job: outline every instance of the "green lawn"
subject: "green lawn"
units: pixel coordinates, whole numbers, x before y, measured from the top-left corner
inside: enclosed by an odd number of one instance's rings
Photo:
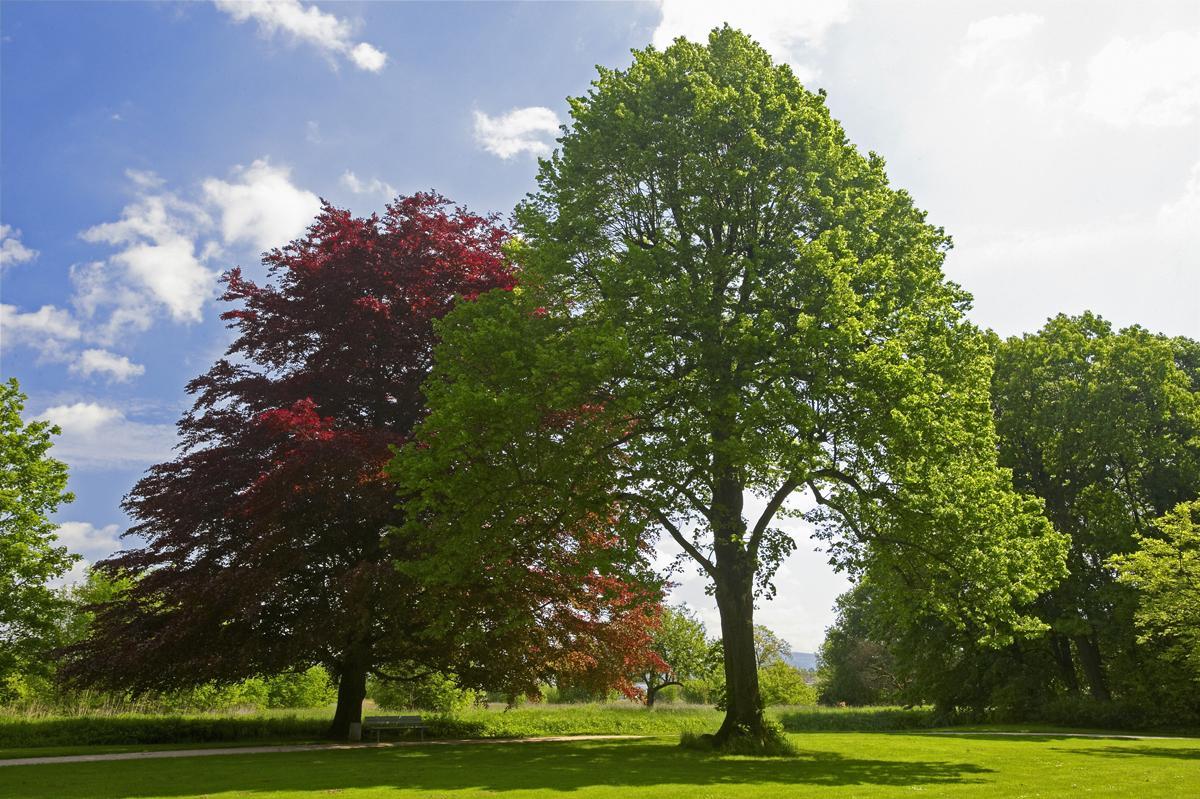
[[[998,736],[932,736],[909,733],[806,733],[793,736],[803,754],[797,759],[765,759],[712,756],[678,749],[674,739],[540,744],[490,744],[130,761],[0,768],[0,795],[10,799],[40,798],[67,799],[252,796],[261,799],[276,797],[467,797],[648,797],[869,797],[920,794],[941,797],[1194,797],[1200,784],[1200,739],[1150,740],[1088,739],[1041,736],[1021,739]]]

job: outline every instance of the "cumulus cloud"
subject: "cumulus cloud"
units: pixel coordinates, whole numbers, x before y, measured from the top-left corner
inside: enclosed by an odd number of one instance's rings
[[[146,423],[131,420],[118,408],[93,402],[77,402],[47,408],[37,416],[59,426],[63,432],[55,441],[53,454],[74,469],[101,469],[119,467],[143,467],[169,458],[175,441],[174,425]]]
[[[368,181],[360,179],[354,172],[347,170],[342,175],[340,179],[341,185],[352,193],[359,195],[380,195],[389,200],[397,195],[396,189],[389,184],[377,178],[373,178]]]
[[[306,6],[297,0],[258,0],[254,3],[243,0],[215,0],[217,8],[227,14],[236,22],[255,21],[261,34],[269,38],[281,33],[287,35],[294,41],[312,45],[332,60],[336,55],[347,59],[360,69],[371,72],[381,72],[387,61],[387,55],[369,43],[353,41],[353,26],[347,21],[322,11],[314,5]]]
[[[85,377],[96,375],[103,375],[116,382],[125,382],[134,377],[144,374],[145,366],[131,362],[129,358],[115,354],[106,350],[93,348],[84,350],[70,367],[71,371]]]
[[[136,201],[123,209],[120,220],[97,225],[84,231],[81,236],[85,241],[112,245],[121,249],[108,260],[124,273],[127,280],[166,308],[174,321],[200,321],[202,307],[211,295],[217,272],[205,266],[196,252],[195,237],[209,222],[207,214],[197,205],[183,201],[170,192],[153,193],[143,192]],[[130,177],[136,185],[144,189],[151,187],[138,172],[138,177]]]
[[[60,524],[56,531],[57,544],[66,547],[72,553],[82,555],[86,561],[93,562],[107,556],[120,548],[120,528],[115,523],[99,527],[89,522],[70,521]]]
[[[1175,127],[1191,124],[1200,114],[1200,30],[1188,31],[1173,31],[1153,39],[1114,38],[1092,57],[1087,66],[1088,81],[1083,95],[1082,110],[1119,128],[1141,125],[1155,127]]]
[[[0,224],[0,270],[6,267],[32,260],[38,255],[37,251],[26,246],[21,240],[21,231],[8,225]]]
[[[696,42],[705,42],[711,30],[725,23],[742,30],[754,38],[774,57],[791,65],[802,82],[812,80],[820,73],[808,60],[812,53],[823,45],[829,31],[836,25],[849,21],[851,17],[850,0],[747,0],[733,4],[722,0],[660,0],[661,17],[651,39],[655,47],[663,48],[680,36]]]
[[[967,65],[974,65],[981,57],[1006,43],[1027,38],[1044,24],[1044,18],[1037,14],[1027,12],[1014,14],[992,16],[969,23],[960,53],[959,61]]]
[[[561,121],[551,109],[538,106],[515,109],[505,114],[494,117],[479,111],[474,111],[474,130],[476,142],[487,151],[505,160],[522,153],[526,152],[536,156],[547,155],[551,152],[553,138],[558,133]]]
[[[17,346],[27,346],[37,350],[42,358],[53,361],[68,360],[68,348],[83,336],[82,328],[70,312],[52,305],[44,305],[36,311],[23,312],[16,306],[9,304],[0,304],[0,338],[6,348]]]
[[[230,181],[213,178],[205,180],[202,187],[205,200],[219,217],[221,234],[226,245],[251,244],[261,251],[282,245],[302,234],[320,208],[319,198],[311,192],[299,188],[291,182],[289,168],[271,165],[267,159],[257,159],[247,167],[235,167]]]

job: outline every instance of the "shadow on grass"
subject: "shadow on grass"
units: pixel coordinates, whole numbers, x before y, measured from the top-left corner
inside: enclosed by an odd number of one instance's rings
[[[1067,753],[1085,755],[1095,755],[1107,757],[1153,757],[1200,761],[1200,747],[1194,748],[1170,747],[1124,747],[1108,746],[1083,749],[1059,750]]]
[[[493,792],[542,789],[567,792],[601,785],[632,789],[659,786],[690,788],[747,785],[845,786],[849,785],[914,786],[977,782],[992,770],[974,764],[933,761],[897,761],[850,757],[823,751],[804,751],[795,759],[721,757],[685,751],[670,741],[515,744],[344,751],[89,763],[61,767],[45,766],[7,767],[0,775],[0,794],[9,797],[54,797],[58,799],[163,796],[280,791],[313,792],[355,788],[389,788],[428,791],[481,790]]]

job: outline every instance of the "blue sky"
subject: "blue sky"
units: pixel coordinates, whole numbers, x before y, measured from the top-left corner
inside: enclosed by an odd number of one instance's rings
[[[680,35],[696,38],[723,20],[746,29],[813,87],[822,86],[853,141],[886,156],[892,178],[956,238],[947,273],[976,295],[975,320],[1008,335],[1034,329],[1050,314],[1092,309],[1117,322],[1200,338],[1200,3],[1102,3],[806,2],[724,4],[682,0],[639,3],[375,3],[274,1],[266,3],[3,3],[0,8],[0,225],[3,376],[16,376],[29,396],[28,413],[53,419],[65,429],[56,453],[70,464],[77,501],[60,512],[61,539],[92,560],[112,551],[125,521],[118,502],[147,465],[168,455],[187,380],[206,369],[229,341],[217,318],[216,274],[237,263],[255,270],[259,252],[300,232],[320,196],[364,214],[379,209],[391,193],[433,188],[478,210],[508,211],[533,185],[536,155],[549,151],[568,96],[584,92],[597,65],[624,66],[632,49]],[[833,598],[845,585],[807,545],[802,525],[800,550],[779,574],[779,595],[759,616],[803,650],[818,646]],[[676,593],[716,620],[699,580],[687,578]]]

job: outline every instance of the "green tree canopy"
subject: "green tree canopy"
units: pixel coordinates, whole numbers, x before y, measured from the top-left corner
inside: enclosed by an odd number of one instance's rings
[[[25,422],[22,418],[25,399],[15,378],[0,384],[0,684],[18,669],[49,667],[48,649],[54,645],[56,629],[67,604],[61,595],[48,586],[48,582],[65,574],[79,558],[56,544],[56,525],[48,518],[62,504],[74,500],[67,490],[67,466],[49,456],[52,435],[57,435],[60,429],[44,421]]]
[[[894,587],[910,613],[936,615],[978,639],[1000,642],[1034,622],[1019,610],[1057,578],[1063,547],[1031,502],[1012,492],[1009,474],[997,467],[988,392],[991,367],[986,338],[963,317],[970,298],[941,272],[949,240],[886,177],[882,158],[859,154],[823,102],[744,34],[725,27],[700,44],[679,40],[664,50],[644,49],[626,70],[601,69],[588,95],[570,99],[572,120],[554,157],[541,162],[538,191],[517,209],[521,240],[509,251],[520,266],[521,291],[491,294],[457,309],[443,321],[428,392],[430,413],[394,470],[413,499],[407,529],[429,546],[422,579],[452,584],[456,574],[489,569],[501,581],[506,552],[572,519],[601,516],[633,552],[641,534],[667,533],[712,583],[721,617],[728,713],[715,741],[767,740],[755,659],[753,608],[793,541],[775,522],[796,492],[807,492],[821,508],[812,517],[837,563]]]
[[[1133,649],[1135,596],[1129,587],[1117,584],[1108,558],[1137,549],[1137,536],[1151,534],[1153,519],[1200,495],[1200,364],[1196,342],[1154,334],[1136,326],[1115,332],[1109,323],[1089,312],[1076,317],[1056,316],[1037,332],[998,343],[993,389],[1001,462],[1013,470],[1016,487],[1044,499],[1046,518],[1071,540],[1068,579],[1040,599],[1038,608],[1051,629],[1047,640],[1067,690],[1075,692],[1081,675],[1094,698],[1108,699],[1114,677],[1127,692],[1133,682],[1144,681],[1145,669]]]
[[[661,614],[659,626],[653,631],[651,648],[658,662],[648,664],[641,677],[646,686],[646,706],[653,706],[656,695],[661,689],[670,685],[681,686],[686,681],[702,675],[707,669],[709,646],[704,625],[686,605],[664,607]]]
[[[1114,557],[1110,563],[1118,570],[1118,581],[1138,590],[1138,607],[1135,616],[1142,642],[1151,641],[1164,645],[1164,656],[1185,664],[1195,680],[1200,683],[1200,501],[1181,504],[1156,521],[1154,531],[1138,537],[1138,549],[1131,553]]]

